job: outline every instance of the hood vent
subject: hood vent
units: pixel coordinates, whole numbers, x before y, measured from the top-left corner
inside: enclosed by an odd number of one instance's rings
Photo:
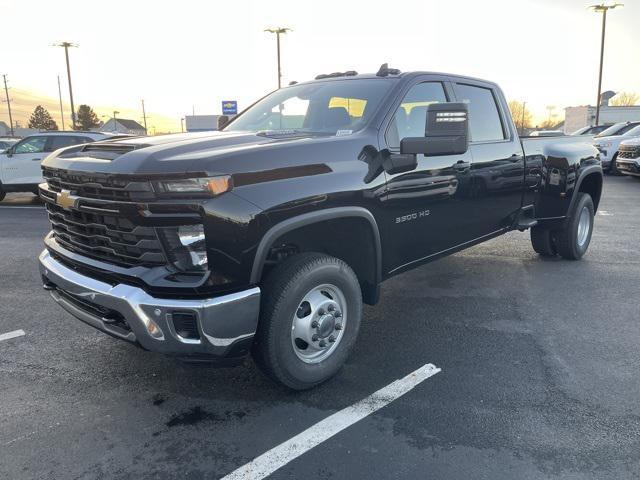
[[[131,144],[102,142],[98,142],[94,143],[90,143],[77,147],[68,149],[61,154],[59,158],[69,158],[86,157],[107,160],[113,160],[121,155],[125,154],[134,150],[146,147],[149,145],[141,144]]]

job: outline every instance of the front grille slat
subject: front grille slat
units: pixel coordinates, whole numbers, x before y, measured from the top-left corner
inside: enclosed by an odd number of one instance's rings
[[[52,196],[44,195],[50,200],[45,203],[55,238],[62,247],[86,257],[126,267],[141,266],[149,267],[168,264],[162,246],[154,227],[137,225],[122,215],[119,208],[107,202],[99,202],[106,200],[114,200],[113,192],[117,192],[118,200],[135,201],[140,200],[136,195],[143,193],[153,194],[149,182],[145,187],[145,182],[118,182],[107,179],[100,179],[86,175],[71,174],[58,170],[44,169],[44,176],[53,195],[63,189],[71,191],[74,196],[80,197],[79,204],[72,208],[66,209],[56,204]]]

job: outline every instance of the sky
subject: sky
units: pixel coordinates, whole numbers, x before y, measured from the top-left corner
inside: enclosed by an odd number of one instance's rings
[[[70,50],[74,101],[91,105],[104,122],[117,110],[119,117],[142,121],[141,99],[145,99],[150,133],[180,130],[180,117],[191,114],[221,114],[221,100],[238,100],[240,110],[277,87],[275,38],[263,29],[280,25],[294,30],[282,38],[283,84],[311,79],[320,73],[350,70],[374,73],[383,62],[403,71],[419,70],[448,72],[479,77],[498,82],[509,100],[526,101],[537,122],[547,117],[547,106],[554,105],[560,115],[565,106],[594,104],[597,90],[601,16],[585,8],[595,0],[400,0],[380,2],[373,0],[241,0],[123,1],[95,2],[68,0],[1,0],[3,40],[0,50],[0,73],[7,73],[15,118],[25,125],[29,114],[39,102],[46,106],[60,126],[57,76],[60,75],[67,127],[70,122],[68,89],[63,49],[51,46],[65,40],[79,45]],[[608,13],[603,90],[640,92],[640,0],[624,0],[625,6]],[[0,119],[8,123],[6,103],[0,103]]]

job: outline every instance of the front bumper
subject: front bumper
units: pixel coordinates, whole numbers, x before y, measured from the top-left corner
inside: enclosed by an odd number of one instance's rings
[[[49,290],[54,300],[70,313],[82,321],[110,335],[139,345],[148,350],[175,356],[198,359],[209,357],[241,357],[247,353],[257,326],[260,302],[260,289],[256,287],[240,292],[203,300],[189,300],[156,298],[149,295],[142,289],[125,284],[108,284],[74,271],[56,259],[45,249],[39,257],[40,269],[45,289]],[[186,313],[194,316],[198,338],[184,338],[176,332],[173,315]]]
[[[640,176],[640,159],[629,159],[617,158],[616,165],[620,173],[628,175],[636,176]]]

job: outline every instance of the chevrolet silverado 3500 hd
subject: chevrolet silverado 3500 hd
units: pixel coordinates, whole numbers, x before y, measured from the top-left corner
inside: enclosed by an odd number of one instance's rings
[[[308,389],[335,375],[354,347],[362,316],[362,303],[376,304],[381,282],[402,272],[513,230],[530,230],[533,247],[538,254],[578,260],[588,249],[602,188],[602,169],[597,150],[578,136],[519,139],[501,89],[495,83],[462,76],[423,72],[400,73],[383,65],[377,74],[335,73],[277,90],[246,109],[221,131],[131,139],[75,146],[53,153],[42,163],[45,182],[39,186],[52,226],[39,261],[44,286],[64,309],[94,328],[147,349],[193,361],[225,360],[233,364],[251,351],[258,365],[272,378],[292,389]]]

